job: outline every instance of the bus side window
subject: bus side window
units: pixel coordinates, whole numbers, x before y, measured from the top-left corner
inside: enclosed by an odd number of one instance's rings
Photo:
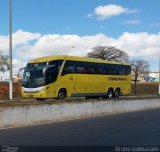
[[[55,65],[59,70],[62,64],[63,60],[52,60],[54,61],[50,61],[49,65]]]
[[[97,74],[98,72],[98,64],[94,63],[88,63],[87,66],[87,73],[90,74]]]
[[[63,69],[62,75],[70,74],[71,73],[75,73],[75,65],[74,61],[66,61],[66,62]]]
[[[117,75],[118,73],[117,66],[113,64],[109,64],[107,65],[106,66],[107,70],[107,74],[112,75]]]
[[[99,64],[99,74],[107,74],[107,72],[106,65],[104,64]]]
[[[120,65],[120,75],[125,75],[125,66],[124,65]]]
[[[111,64],[106,64],[105,66],[106,70],[106,74],[111,75],[113,74],[113,68]]]
[[[123,65],[114,65],[116,71],[116,75],[124,75],[123,72]]]
[[[125,75],[131,74],[131,66],[128,66],[128,65],[124,67],[125,69]]]
[[[85,62],[76,62],[76,72],[75,70],[76,73],[85,74],[87,73],[87,63]]]

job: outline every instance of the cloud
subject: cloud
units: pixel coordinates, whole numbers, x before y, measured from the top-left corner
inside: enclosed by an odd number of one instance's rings
[[[159,53],[160,48],[160,44],[158,44],[158,41],[160,41],[160,33],[156,34],[150,34],[146,32],[135,33],[131,33],[125,32],[117,39],[116,40],[113,44],[114,45],[121,49],[126,51],[130,56],[131,57],[145,57],[156,58]]]
[[[94,18],[94,15],[91,13],[90,13],[86,15],[86,18]]]
[[[33,33],[24,31],[20,29],[20,30],[17,31],[13,33],[12,38],[13,36],[13,43],[12,48],[13,46],[13,52],[14,56],[16,56],[18,48],[22,48],[27,45],[29,46],[30,44],[30,42],[34,41],[32,40],[37,40],[40,36],[41,38],[41,34],[37,33]],[[0,53],[5,54],[9,54],[9,36],[4,36],[0,35]],[[17,71],[22,67],[20,66],[25,66],[26,62],[21,60],[25,58],[25,49],[21,56],[19,60],[18,57],[13,59],[13,74],[17,74]],[[5,72],[5,73],[0,72],[0,76],[4,79],[9,77],[9,72]]]
[[[112,4],[108,4],[110,5],[101,5],[95,8],[94,13],[90,13],[85,16],[88,18],[94,18],[94,16],[99,20],[104,20],[110,18],[114,16],[117,16],[123,14],[127,14],[136,13],[140,10],[136,9],[132,9],[134,10],[128,8],[124,8],[123,6]]]
[[[38,38],[42,35],[38,33],[34,33],[26,32],[22,30],[19,30],[14,33],[13,34],[13,46],[16,47],[18,45],[26,44],[31,41],[34,40],[38,39]]]
[[[160,27],[160,22],[156,22],[158,23],[154,23],[149,26],[151,27]]]
[[[32,33],[20,30],[16,31],[18,32],[13,33],[14,51],[16,54],[17,59],[24,59],[26,58],[28,60],[32,58],[43,56],[54,55],[73,55],[84,56],[94,47],[98,45],[108,46],[109,45],[114,46],[128,52],[127,53],[132,57],[143,56],[149,56],[147,55],[155,56],[159,54],[160,46],[160,33],[154,34],[150,34],[146,32],[133,33],[125,32],[117,38],[110,37],[102,33],[101,33],[94,35],[78,36],[80,35],[70,35],[50,34],[42,35],[40,34]],[[8,42],[3,41],[6,42],[1,44],[3,44],[3,48],[7,48],[8,44]],[[0,40],[4,39],[8,36],[0,36]],[[33,41],[34,39],[34,43],[30,43]],[[19,39],[17,38],[19,35]]]
[[[109,43],[114,40],[113,39],[105,36],[104,34],[99,34],[91,36],[87,36],[71,35],[65,35],[52,34],[47,35],[44,35],[40,37],[34,45],[25,45],[17,50],[17,54],[18,52],[19,56],[23,56],[25,51],[25,57],[30,58],[31,56],[34,57],[44,56],[51,55],[77,55],[82,56],[86,55],[86,53],[90,51],[92,47],[96,46],[97,45],[101,45],[103,41],[103,43]]]
[[[140,10],[138,9],[128,9],[127,13],[129,14],[136,13],[140,12]]]
[[[103,20],[109,18],[113,16],[115,16],[125,13],[127,13],[128,9],[126,8],[122,8],[124,7],[117,5],[112,4],[103,6],[102,5],[95,8],[95,13],[98,18],[98,19]]]
[[[135,25],[136,25],[140,24],[140,20],[134,19],[130,20],[126,20],[128,21],[124,22],[124,24]]]
[[[35,34],[28,32],[24,31],[20,29],[21,30],[19,30],[14,33],[13,32],[12,38],[13,36],[13,48],[14,50],[17,46],[22,45],[28,44],[29,42],[37,39],[42,35],[38,33],[33,33]],[[7,54],[8,54],[7,52],[9,49],[9,36],[0,36],[0,52]]]
[[[98,45],[107,46],[114,46],[127,52],[130,56],[131,57],[155,57],[159,54],[160,46],[160,33],[156,34],[150,34],[146,32],[134,33],[125,32],[122,35],[115,39],[116,38],[109,37],[106,35],[101,33],[94,35],[90,36],[68,35],[51,34],[47,35],[43,35],[37,40],[35,44],[31,45],[25,45],[17,49],[17,53],[19,57],[23,57],[24,56],[24,54],[27,59],[34,58],[42,56],[55,55],[67,55],[84,56],[94,47]]]
[[[67,55],[82,56],[86,56],[86,54],[92,50],[92,48],[98,45],[105,46],[113,46],[122,50],[128,53],[130,57],[135,58],[139,57],[146,58],[151,58],[149,59],[154,60],[159,56],[160,44],[160,33],[154,34],[150,34],[146,32],[132,33],[126,32],[121,35],[117,38],[110,37],[102,33],[101,33],[94,35],[78,36],[80,35],[70,35],[50,34],[42,35],[23,31],[23,33],[29,33],[29,35],[24,38],[22,39],[24,40],[17,40],[13,39],[14,42],[16,42],[14,48],[14,55],[15,57],[13,61],[14,74],[16,74],[17,70],[21,67],[21,63],[22,61],[24,67],[26,62],[31,59],[43,56],[54,55]],[[7,40],[3,45],[4,48],[7,48],[8,44]],[[12,34],[17,35],[18,35],[19,31],[16,32]],[[5,38],[8,36],[0,36],[0,38]],[[34,40],[34,43],[31,41]]]

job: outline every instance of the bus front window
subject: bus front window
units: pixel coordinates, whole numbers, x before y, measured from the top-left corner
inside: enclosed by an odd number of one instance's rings
[[[59,71],[63,61],[61,60],[56,60],[54,61],[49,62],[33,63],[28,63],[25,69],[23,76],[23,82],[22,80],[23,87],[28,88],[35,88],[43,86],[53,82],[56,81]]]
[[[45,85],[45,77],[43,73],[43,69],[47,66],[47,62],[42,62],[44,63],[28,63],[25,69],[23,76],[23,86],[26,88],[33,88],[40,87]]]

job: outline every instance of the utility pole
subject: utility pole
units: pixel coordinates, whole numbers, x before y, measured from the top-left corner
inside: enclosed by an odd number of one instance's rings
[[[10,66],[9,79],[9,99],[12,100],[13,98],[13,93],[12,89],[13,87],[12,72],[12,0],[9,0],[9,62]]]

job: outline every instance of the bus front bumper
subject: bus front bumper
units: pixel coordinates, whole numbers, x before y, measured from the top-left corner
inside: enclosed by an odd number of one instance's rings
[[[48,93],[47,89],[43,88],[45,87],[33,88],[26,88],[22,87],[22,97],[29,98],[48,98]]]

